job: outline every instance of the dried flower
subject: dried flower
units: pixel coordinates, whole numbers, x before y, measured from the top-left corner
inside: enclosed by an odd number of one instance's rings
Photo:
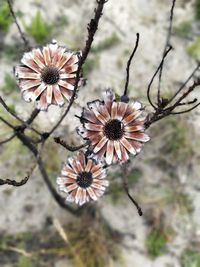
[[[97,100],[93,102],[88,103],[88,109],[83,109],[81,120],[83,127],[79,127],[77,130],[80,135],[85,139],[90,139],[93,152],[99,157],[105,156],[106,162],[109,165],[117,161],[124,162],[129,159],[128,153],[135,155],[140,152],[143,143],[149,141],[149,136],[144,133],[145,128],[144,124],[146,119],[140,117],[142,110],[142,105],[138,102],[132,103],[116,102],[115,97],[111,90],[107,90],[104,94],[104,101]]]
[[[22,64],[17,66],[15,69],[15,74],[19,81],[19,86],[22,92],[23,99],[28,102],[33,101],[37,101],[37,108],[41,110],[47,110],[48,106],[52,104],[62,106],[67,98],[68,102],[73,94],[74,86],[75,82],[76,72],[78,68],[79,57],[80,53],[78,52],[68,52],[65,47],[58,46],[55,41],[40,49],[41,48],[33,49],[29,53],[25,53],[21,60]]]
[[[91,200],[96,200],[104,194],[105,188],[109,185],[108,181],[104,179],[106,176],[106,171],[103,167],[101,163],[97,163],[94,159],[88,159],[81,150],[76,157],[68,159],[68,163],[65,164],[61,172],[61,176],[57,178],[57,183],[60,190],[68,194],[66,200],[66,201],[71,202],[75,202],[80,205],[82,205],[87,202]]]

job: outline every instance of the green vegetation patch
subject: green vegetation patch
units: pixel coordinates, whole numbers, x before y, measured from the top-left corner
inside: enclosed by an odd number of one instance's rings
[[[198,37],[192,44],[187,47],[187,52],[192,58],[200,60],[200,37]]]
[[[19,89],[16,83],[16,81],[13,76],[14,75],[10,75],[9,73],[6,73],[4,81],[4,85],[1,87],[1,91],[5,94],[8,95],[14,92],[18,92],[19,94]]]
[[[116,33],[113,33],[113,34],[103,40],[98,44],[91,49],[92,52],[94,53],[98,53],[111,48],[117,45],[121,42],[120,39]]]
[[[36,15],[32,18],[31,24],[28,26],[26,26],[26,30],[33,38],[36,42],[36,43],[40,44],[44,44],[47,40],[51,39],[51,35],[53,30],[53,26],[47,23],[46,21],[43,17],[40,11],[37,11]]]
[[[200,0],[195,0],[194,6],[195,16],[197,20],[200,20]]]
[[[181,37],[184,38],[188,37],[190,35],[192,28],[192,22],[190,21],[184,21],[181,23],[174,29],[175,33],[176,34]]]
[[[98,69],[99,65],[99,57],[95,56],[89,56],[89,57],[85,63],[83,67],[83,72],[85,77],[87,77],[93,70]]]
[[[145,242],[145,246],[147,251],[150,256],[154,258],[159,256],[163,254],[164,254],[166,246],[167,240],[167,238],[165,234],[162,230],[158,229],[153,229],[148,235]]]
[[[7,3],[8,2],[2,2],[4,3],[0,3],[0,32],[3,31],[1,32],[7,33],[9,30],[9,28],[12,23],[12,18],[10,14],[9,7]]]
[[[182,261],[183,267],[200,267],[200,252],[192,251],[187,251],[186,253],[185,251]]]
[[[123,196],[127,195],[126,194],[124,190],[122,182],[122,178],[121,178],[123,174],[119,172],[115,172],[111,174],[110,174],[108,179],[113,181],[110,186],[109,195],[111,199],[111,201],[115,204],[119,203],[120,200],[122,200]],[[142,177],[143,173],[141,169],[137,168],[133,169],[132,169],[128,175],[128,178],[129,188],[133,187],[139,180]]]

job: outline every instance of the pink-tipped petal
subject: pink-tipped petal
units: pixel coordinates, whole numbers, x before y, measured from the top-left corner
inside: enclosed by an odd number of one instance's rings
[[[59,80],[58,84],[63,87],[69,90],[74,90],[74,86],[71,84],[63,80]]]
[[[120,160],[121,160],[122,156],[121,150],[121,146],[119,141],[114,141],[114,147],[117,155]]]
[[[94,162],[90,159],[89,159],[86,166],[85,171],[88,172],[90,171],[93,163]]]
[[[64,100],[59,88],[60,87],[56,84],[57,85],[53,85],[53,91],[54,97],[56,101],[56,103],[60,106],[62,106],[64,104]]]
[[[79,186],[75,183],[66,187],[68,193],[69,192],[70,192],[77,188]]]
[[[47,103],[50,104],[52,103],[53,91],[53,86],[52,85],[48,85],[47,88]]]
[[[48,47],[44,47],[42,52],[43,52],[44,59],[46,67],[47,65],[48,67],[51,63],[51,59],[50,52]]]
[[[129,157],[127,151],[124,146],[121,146],[122,156],[122,162],[125,162],[129,160]]]
[[[99,152],[108,141],[108,139],[104,136],[95,147],[94,149],[94,153],[95,153]]]
[[[146,142],[150,140],[150,138],[147,134],[143,133],[135,132],[133,133],[132,134],[132,138],[130,138],[141,142]]]
[[[97,109],[93,109],[93,111],[95,115],[98,120],[99,121],[103,124],[105,124],[107,120],[99,113]]]
[[[103,130],[103,126],[101,125],[94,124],[90,123],[85,123],[85,128],[88,130],[95,131],[99,132],[97,131],[102,131]]]
[[[114,142],[110,140],[108,140],[107,147],[106,158],[106,162],[109,166],[111,164],[113,160],[114,146]]]
[[[112,119],[117,119],[117,106],[118,106],[116,102],[113,102],[112,104],[111,115]]]
[[[33,87],[35,87],[41,84],[41,81],[39,80],[24,80],[26,81],[21,80],[19,85],[22,91],[28,90],[29,89]]]
[[[40,85],[33,93],[32,101],[35,101],[42,93],[46,88],[46,85],[43,83],[40,84]]]
[[[133,132],[140,131],[144,131],[145,128],[144,125],[135,125],[131,126],[125,126],[125,132]]]
[[[82,189],[79,187],[78,187],[75,198],[75,203],[78,204],[82,197]]]
[[[132,146],[127,139],[123,137],[120,141],[120,142],[131,154],[135,155],[136,153],[136,151]]]
[[[97,200],[97,196],[95,195],[94,190],[90,187],[86,189],[88,193],[91,198],[92,199],[96,201]]]
[[[117,118],[120,120],[122,120],[123,119],[126,112],[127,107],[128,105],[126,103],[120,102],[118,104],[117,114]]]

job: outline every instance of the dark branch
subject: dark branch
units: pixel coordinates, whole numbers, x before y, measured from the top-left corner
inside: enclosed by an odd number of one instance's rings
[[[24,43],[24,45],[26,49],[30,49],[30,46],[28,41],[25,36],[25,35],[21,29],[17,19],[15,13],[13,9],[11,0],[7,0],[8,6],[9,6],[10,12],[17,27],[22,40]]]
[[[168,104],[172,102],[175,98],[185,87],[189,81],[193,78],[195,74],[198,70],[200,67],[200,62],[198,62],[197,66],[195,68],[186,80],[177,91],[168,101]]]
[[[92,18],[90,22],[88,25],[88,37],[86,41],[85,47],[83,51],[82,57],[80,59],[78,69],[76,75],[76,80],[75,82],[73,94],[70,100],[69,104],[67,108],[61,117],[56,124],[49,133],[50,136],[57,128],[61,123],[68,113],[75,99],[76,94],[80,78],[81,72],[82,67],[86,60],[91,48],[94,37],[95,34],[98,28],[99,21],[102,15],[102,13],[104,5],[108,0],[100,0],[98,1],[97,2],[97,7],[94,11],[95,14],[93,20]]]
[[[169,48],[168,46],[168,48],[164,54],[162,59],[156,71],[151,79],[151,80],[148,86],[147,91],[147,96],[148,100],[152,107],[156,110],[157,108],[153,103],[151,99],[150,93],[152,84],[157,74],[160,70],[164,62],[164,60],[168,54],[172,49],[171,45]]]
[[[178,112],[171,112],[170,114],[174,115],[186,113],[191,111],[197,108],[200,104],[199,102],[198,104],[197,104],[189,109]]]
[[[79,146],[73,147],[69,145],[63,140],[58,137],[56,137],[55,136],[54,141],[62,146],[66,149],[72,152],[78,151],[79,150],[89,145],[89,142],[87,142]]]
[[[21,122],[24,123],[24,122],[15,112],[11,110],[7,104],[5,102],[1,96],[0,97],[0,102],[7,112],[11,115],[16,119]]]
[[[182,102],[177,105],[179,106],[190,105],[195,103],[199,100],[196,98],[192,100],[187,102]]]
[[[21,129],[25,130],[27,128],[31,129],[33,131],[39,135],[41,135],[41,133],[29,125],[34,121],[34,120],[37,116],[39,114],[40,110],[36,109],[33,110],[32,114],[31,114],[29,119],[26,121],[25,121],[18,116],[14,111],[12,111],[0,95],[0,102],[7,112],[11,115],[16,119],[22,123],[23,125],[19,126],[21,127]]]
[[[15,130],[15,126],[8,122],[7,120],[0,116],[0,120],[9,127],[14,130]]]
[[[34,167],[31,168],[26,177],[19,182],[15,181],[17,180],[5,179],[6,180],[0,179],[0,186],[3,185],[8,184],[6,185],[11,185],[15,187],[19,187],[25,185],[29,179],[33,172],[36,166],[35,164]]]
[[[15,133],[13,134],[9,137],[6,139],[2,141],[0,141],[0,146],[9,142],[17,135]]]
[[[24,122],[29,125],[33,122],[40,112],[40,109],[39,111],[36,107],[32,112],[29,118],[29,119],[26,120],[28,121]]]
[[[128,91],[129,79],[130,66],[133,58],[135,54],[138,47],[139,41],[139,33],[137,33],[136,36],[136,41],[134,49],[127,63],[126,71],[127,75],[126,76],[126,80],[124,92],[123,96],[127,96]]]
[[[166,42],[163,53],[163,59],[166,52],[168,48],[168,47],[172,46],[170,44],[170,40],[172,32],[173,17],[175,4],[176,2],[176,0],[172,0],[172,5],[170,15],[170,19],[168,31],[167,36]],[[159,74],[159,79],[158,88],[157,97],[158,105],[159,107],[161,103],[160,90],[162,75],[164,63],[164,60],[162,62]]]
[[[172,114],[173,115],[185,113],[193,110],[199,106],[199,103],[194,106],[193,107],[186,110],[180,111],[175,111],[177,107],[179,107],[182,102],[196,87],[200,86],[200,79],[196,81],[186,90],[186,91],[175,103],[175,104],[165,109],[156,109],[155,113],[146,121],[145,126],[147,128],[153,123],[166,117]],[[188,103],[190,104],[192,101]],[[196,98],[195,101],[196,103]],[[194,103],[194,100],[193,101]]]
[[[14,180],[6,179],[7,180],[0,179],[0,186],[3,185],[8,184],[6,185],[11,185],[17,187],[22,186],[27,183],[27,182],[29,178],[30,177],[26,177],[23,179],[19,182],[18,182]]]
[[[131,201],[135,206],[138,212],[139,216],[142,216],[143,214],[142,210],[138,203],[137,202],[131,195],[129,191],[128,179],[127,174],[127,164],[124,164],[123,168],[122,166],[123,171],[123,175],[122,176],[124,189],[127,195]]]

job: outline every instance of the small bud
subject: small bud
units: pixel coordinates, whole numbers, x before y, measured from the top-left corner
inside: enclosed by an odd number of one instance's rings
[[[127,95],[123,95],[122,97],[121,95],[121,102],[128,103],[129,101],[129,97]]]

